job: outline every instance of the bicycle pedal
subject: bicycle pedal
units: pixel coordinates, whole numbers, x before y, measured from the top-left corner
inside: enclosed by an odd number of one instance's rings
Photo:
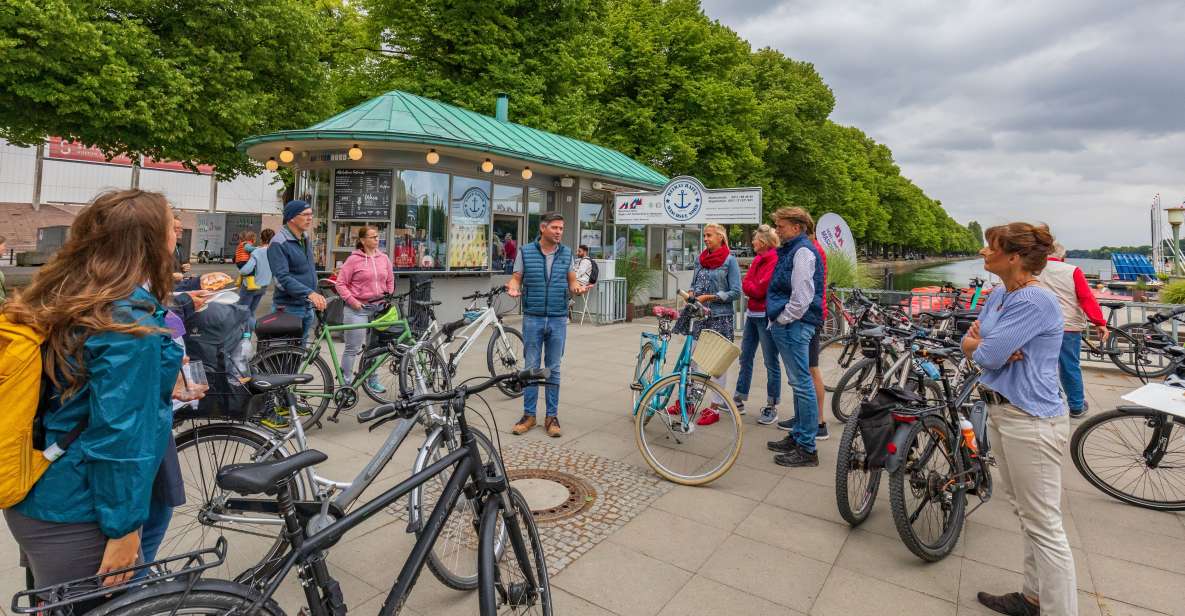
[[[643,387],[641,383],[640,383],[634,382],[636,383],[631,383],[629,388],[634,391],[643,391]]]

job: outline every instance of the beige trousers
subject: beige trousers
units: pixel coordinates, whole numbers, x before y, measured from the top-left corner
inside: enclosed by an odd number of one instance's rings
[[[1024,538],[1024,592],[1027,596],[1039,598],[1042,616],[1077,616],[1077,592],[1073,557],[1063,525],[1061,506],[1061,478],[1063,454],[1069,438],[1069,420],[1067,415],[1049,418],[1031,416],[1011,404],[991,406],[989,410],[989,434],[991,450],[998,463],[1000,485],[1019,518]]]

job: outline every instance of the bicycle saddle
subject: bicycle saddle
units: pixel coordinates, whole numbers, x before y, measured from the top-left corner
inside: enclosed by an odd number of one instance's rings
[[[1114,310],[1126,306],[1125,302],[1119,301],[1102,301],[1098,302],[1100,306]]]
[[[413,300],[412,303],[419,306],[426,307],[433,307],[441,305],[442,301],[437,300],[435,301],[417,300]]]
[[[945,320],[951,318],[955,314],[948,310],[943,310],[941,311],[925,311],[920,313],[923,315],[928,316],[936,320]]]
[[[869,338],[875,338],[879,339],[884,338],[886,334],[884,326],[878,326],[859,331],[857,335],[860,337]]]
[[[305,384],[310,382],[314,379],[312,375],[304,374],[286,375],[282,374],[260,374],[252,377],[243,384],[253,393],[262,393],[277,390],[295,384]]]
[[[217,474],[216,483],[220,488],[244,495],[261,494],[259,493],[274,494],[279,483],[303,468],[323,462],[328,459],[327,455],[319,451],[311,449],[305,450],[286,458],[253,463],[233,464],[222,467]]]

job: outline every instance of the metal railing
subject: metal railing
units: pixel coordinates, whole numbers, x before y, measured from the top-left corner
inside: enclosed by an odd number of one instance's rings
[[[624,278],[598,279],[595,286],[586,296],[574,298],[573,313],[573,321],[577,320],[577,314],[581,323],[589,316],[596,324],[610,324],[624,321],[626,317],[626,286]]]

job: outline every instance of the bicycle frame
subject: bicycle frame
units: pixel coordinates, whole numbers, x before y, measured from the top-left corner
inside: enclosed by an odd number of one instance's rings
[[[441,340],[439,330],[434,334],[432,345],[443,350],[451,340],[463,340],[461,347],[455,351],[450,350],[447,360],[451,368],[455,371],[466,352],[472,347],[485,331],[487,327],[493,327],[500,335],[505,336],[501,320],[493,306],[488,306],[481,310],[482,315],[453,334],[449,340]]]
[[[646,393],[660,380],[674,374],[680,375],[678,387],[678,403],[682,422],[685,427],[690,427],[690,420],[684,395],[688,379],[691,374],[692,353],[694,348],[694,339],[691,335],[684,336],[684,342],[672,371],[667,374],[663,374],[661,368],[665,365],[667,352],[670,339],[673,334],[669,331],[663,331],[660,325],[660,333],[643,332],[640,339],[641,343],[640,348],[648,341],[659,343],[655,348],[655,358],[648,369],[652,377],[645,381],[637,402],[632,410],[632,414],[636,415],[640,409],[638,405],[646,397]],[[662,398],[661,403],[664,407],[669,400],[669,396]],[[664,409],[647,409],[648,413],[660,412]]]

